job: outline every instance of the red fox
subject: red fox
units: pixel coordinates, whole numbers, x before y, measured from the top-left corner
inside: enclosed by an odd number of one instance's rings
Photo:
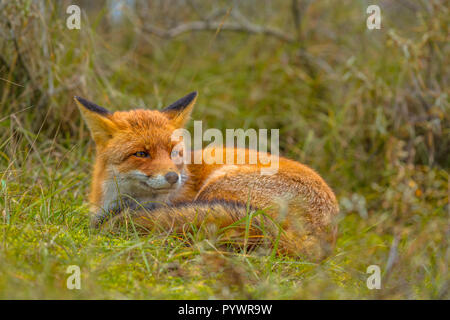
[[[205,161],[198,163],[177,163],[173,159],[174,148],[177,142],[170,138],[174,130],[185,127],[197,98],[197,92],[192,92],[162,110],[136,110],[111,112],[80,97],[74,97],[95,142],[96,154],[90,197],[93,211],[93,225],[99,227],[116,219],[124,219],[125,213],[143,230],[159,229],[168,232],[183,233],[193,228],[213,228],[225,241],[235,246],[250,248],[262,243],[266,244],[278,253],[320,259],[328,255],[334,246],[337,234],[336,216],[339,210],[334,193],[321,177],[309,167],[289,159],[278,157],[278,171],[271,175],[261,175],[260,170],[264,164],[209,164]],[[246,149],[246,157],[254,151]]]

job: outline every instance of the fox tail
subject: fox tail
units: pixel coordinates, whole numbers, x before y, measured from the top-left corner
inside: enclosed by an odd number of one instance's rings
[[[140,234],[147,234],[156,231],[164,233],[186,235],[195,232],[203,232],[208,238],[212,236],[217,240],[216,244],[240,248],[247,252],[257,247],[269,248],[280,255],[315,257],[322,258],[327,250],[327,244],[322,242],[318,236],[304,230],[295,230],[286,223],[277,221],[264,210],[252,207],[244,203],[230,201],[218,200],[216,201],[198,201],[168,205],[153,204],[149,205],[128,205],[117,208],[106,213],[98,214],[93,218],[93,226],[98,228],[115,229],[124,225],[128,226],[132,224]]]

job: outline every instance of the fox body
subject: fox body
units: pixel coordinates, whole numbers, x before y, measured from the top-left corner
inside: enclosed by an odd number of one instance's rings
[[[176,157],[184,156],[176,147],[179,141],[173,141],[172,134],[176,129],[183,128],[189,118],[198,94],[194,91],[163,110],[137,110],[111,112],[78,96],[75,100],[89,128],[96,145],[96,157],[91,188],[90,201],[94,212],[93,225],[98,226],[124,217],[124,212],[145,230],[158,228],[165,231],[184,232],[194,226],[213,226],[217,230],[226,230],[221,236],[229,242],[239,246],[265,243],[276,248],[279,254],[304,255],[313,258],[321,258],[327,255],[333,247],[336,238],[337,228],[335,218],[338,212],[338,206],[333,192],[316,172],[304,165],[282,157],[276,157],[279,169],[273,174],[261,174],[261,170],[266,164],[258,162],[254,164],[216,163],[203,159],[202,163],[174,161]],[[239,226],[238,222],[254,213],[249,227]],[[242,150],[247,160],[255,150]],[[236,149],[223,148],[222,155],[230,151],[237,155]],[[218,148],[209,153],[213,157]],[[128,200],[122,202],[124,195]]]

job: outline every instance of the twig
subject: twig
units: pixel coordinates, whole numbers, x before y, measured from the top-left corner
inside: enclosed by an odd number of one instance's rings
[[[291,5],[291,9],[294,23],[298,38],[300,41],[302,38],[302,31],[301,27],[303,19],[303,17],[309,6],[311,2],[310,0],[302,0],[304,1],[296,0],[292,0]]]
[[[4,78],[0,77],[0,80],[4,81],[11,84],[21,87],[25,87],[23,85],[19,84]]]
[[[394,236],[394,238],[392,242],[389,253],[385,271],[386,277],[388,276],[392,268],[396,262],[397,260],[398,254],[397,250],[399,241],[398,236]]]
[[[196,21],[182,24],[168,30],[165,30],[148,24],[144,26],[144,31],[155,35],[162,38],[173,38],[189,32],[212,31],[219,29],[222,31],[227,31],[254,34],[261,34],[274,37],[289,43],[295,42],[294,38],[278,29],[269,27],[263,27],[250,23],[243,24],[230,22],[228,23],[211,22],[203,21]]]

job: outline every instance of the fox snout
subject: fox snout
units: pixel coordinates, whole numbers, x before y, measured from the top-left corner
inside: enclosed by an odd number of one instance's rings
[[[180,180],[180,174],[174,171],[170,171],[166,173],[153,175],[147,175],[139,171],[134,171],[134,175],[139,177],[139,180],[146,186],[156,190],[161,189],[168,189],[174,187]]]

